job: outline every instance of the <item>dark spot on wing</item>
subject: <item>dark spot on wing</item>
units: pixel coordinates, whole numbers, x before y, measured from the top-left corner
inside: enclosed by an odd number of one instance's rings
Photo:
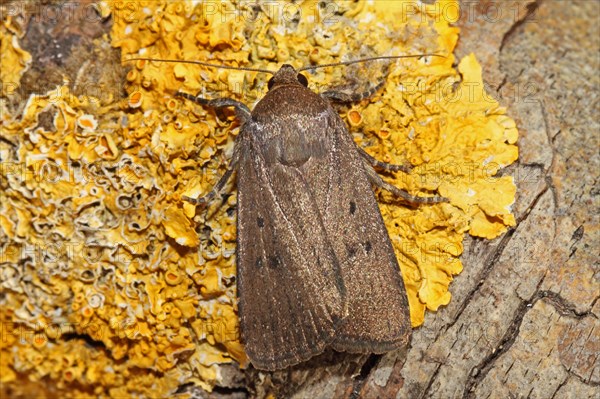
[[[270,256],[268,260],[268,267],[274,269],[276,269],[280,267],[281,265],[281,260],[279,256],[277,255],[273,255],[275,256]]]
[[[352,258],[356,255],[357,249],[356,247],[347,247],[348,256],[351,258]]]
[[[333,313],[331,316],[333,323],[334,326],[339,325],[341,323],[342,319],[337,314]]]
[[[262,258],[258,258],[257,257],[255,265],[257,269],[258,267],[259,269],[263,267],[263,260]]]
[[[257,223],[258,227],[262,228],[263,226],[264,228],[264,220],[261,216],[257,217]]]
[[[354,214],[356,210],[356,203],[353,201],[351,201],[350,204],[350,214]]]
[[[372,245],[370,241],[366,241],[368,242],[365,242],[364,247],[367,254],[372,250]]]

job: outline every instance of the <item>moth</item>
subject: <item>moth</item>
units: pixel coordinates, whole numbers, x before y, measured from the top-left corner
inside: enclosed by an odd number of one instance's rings
[[[251,70],[274,74],[268,84],[268,92],[256,105],[252,111],[243,103],[227,98],[209,100],[184,93],[178,95],[208,107],[217,108],[232,107],[241,124],[229,168],[208,194],[200,198],[182,198],[197,205],[205,205],[220,194],[235,171],[237,180],[237,290],[241,333],[246,353],[254,367],[265,370],[282,369],[307,360],[329,347],[341,352],[378,354],[406,347],[412,335],[408,302],[399,266],[372,188],[379,187],[415,204],[445,202],[443,197],[415,197],[384,181],[373,167],[391,171],[409,171],[408,167],[379,162],[355,144],[348,130],[329,101],[348,102],[365,97],[333,91],[317,94],[309,89],[307,77],[298,72],[320,67],[411,56],[390,56],[296,69],[286,63],[277,71],[223,66],[219,68]],[[197,61],[182,61],[211,66],[215,65]]]

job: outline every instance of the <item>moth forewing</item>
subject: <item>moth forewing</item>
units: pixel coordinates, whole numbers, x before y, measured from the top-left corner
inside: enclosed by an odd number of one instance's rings
[[[363,353],[381,353],[400,348],[408,344],[410,338],[411,330],[408,302],[398,263],[361,157],[349,133],[339,116],[331,109],[333,124],[332,129],[335,139],[332,160],[339,162],[336,178],[340,184],[333,185],[329,201],[329,211],[325,215],[326,230],[333,239],[334,247],[338,259],[343,259],[342,274],[347,294],[348,316],[336,334],[333,346],[336,350]]]
[[[241,146],[238,170],[238,285],[239,307],[242,335],[249,358],[256,368],[274,370],[298,363],[320,353],[331,344],[340,325],[347,314],[344,283],[341,277],[340,264],[324,225],[320,206],[322,185],[315,186],[311,176],[317,169],[328,166],[325,154],[308,153],[306,149],[319,147],[319,142],[328,140],[326,126],[312,126],[307,120],[318,116],[326,102],[299,85],[274,87],[257,105],[252,113],[252,117],[242,128],[237,145]],[[310,99],[317,100],[319,104],[310,103]]]

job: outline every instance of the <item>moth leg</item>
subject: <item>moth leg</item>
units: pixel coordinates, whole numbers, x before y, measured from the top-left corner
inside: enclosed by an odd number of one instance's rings
[[[381,168],[387,171],[391,171],[393,172],[398,171],[402,171],[409,174],[412,169],[412,166],[408,165],[391,164],[380,161],[373,157],[369,154],[361,147],[357,145],[359,152],[364,159],[372,166]]]
[[[372,184],[385,190],[401,198],[411,204],[427,204],[449,202],[447,198],[439,196],[425,197],[420,197],[414,196],[395,186],[384,181],[377,173],[370,164],[365,161],[364,164],[365,170],[369,179]]]
[[[196,205],[205,205],[221,194],[224,187],[230,178],[234,170],[234,167],[229,167],[225,173],[215,185],[210,192],[203,196],[198,198],[193,198],[186,196],[182,196],[181,198],[186,201]]]
[[[249,120],[251,116],[251,110],[244,104],[231,98],[221,98],[209,100],[203,98],[199,96],[194,96],[188,93],[178,91],[176,95],[198,103],[198,104],[217,109],[229,107],[235,108],[234,109],[236,116],[242,124]],[[193,198],[186,196],[182,196],[182,199],[196,205],[205,205],[222,193],[222,190],[229,180],[232,174],[237,167],[237,163],[239,156],[236,145],[231,164],[225,173],[215,185],[210,192],[203,196],[198,198]]]
[[[221,98],[209,100],[203,98],[199,96],[194,96],[190,94],[178,91],[176,94],[177,96],[182,97],[208,107],[219,109],[222,108],[230,107],[234,108],[236,117],[243,123],[249,120],[251,116],[251,112],[249,108],[244,104],[236,100],[228,98]]]
[[[222,194],[223,189],[231,177],[233,173],[237,168],[240,155],[239,154],[239,146],[235,146],[232,158],[231,163],[228,168],[224,174],[208,193],[201,197],[197,198],[193,198],[186,196],[181,196],[182,200],[189,202],[196,205],[202,205],[204,206],[218,196]]]
[[[381,79],[381,81],[376,85],[368,89],[363,92],[357,93],[347,93],[340,90],[333,89],[325,91],[320,95],[332,101],[338,103],[347,103],[356,102],[370,97],[382,87],[385,83],[385,79]]]

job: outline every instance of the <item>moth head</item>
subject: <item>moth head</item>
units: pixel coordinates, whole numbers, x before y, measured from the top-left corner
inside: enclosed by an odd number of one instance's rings
[[[284,64],[274,75],[268,82],[268,87],[269,91],[279,86],[286,85],[300,85],[306,87],[308,86],[308,81],[306,77],[302,74],[298,73],[292,66],[288,64]]]

